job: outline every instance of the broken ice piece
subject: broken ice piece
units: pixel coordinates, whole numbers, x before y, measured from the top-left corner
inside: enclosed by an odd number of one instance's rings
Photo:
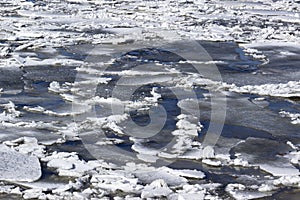
[[[144,198],[164,197],[168,196],[172,191],[167,185],[163,179],[159,179],[154,181],[149,185],[145,186],[144,190],[142,192],[141,197]]]
[[[46,156],[44,155],[45,151],[45,146],[38,144],[38,140],[36,138],[32,137],[23,137],[10,141],[4,141],[3,144],[6,144],[4,145],[9,146],[15,150],[23,154],[28,154],[36,156],[40,158]]]
[[[0,147],[0,160],[1,158],[0,167],[0,180],[15,181],[21,181],[32,182],[38,180],[41,176],[42,175],[40,163],[37,157],[22,154],[11,149],[6,146],[1,144]]]

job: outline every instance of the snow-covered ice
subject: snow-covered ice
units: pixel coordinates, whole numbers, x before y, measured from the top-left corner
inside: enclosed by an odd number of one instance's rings
[[[15,181],[25,181],[30,182],[38,180],[41,176],[42,175],[41,166],[39,159],[35,156],[23,154],[11,149],[4,145],[1,145],[0,148],[1,163],[0,166],[1,171],[0,176],[0,180]]]

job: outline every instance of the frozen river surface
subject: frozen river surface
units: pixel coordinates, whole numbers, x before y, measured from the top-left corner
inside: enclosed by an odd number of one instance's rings
[[[0,1],[0,159],[0,199],[137,199],[143,198],[178,199],[299,199],[300,191],[300,47],[299,43],[300,3],[296,1],[167,1],[88,1],[82,0],[54,1]]]

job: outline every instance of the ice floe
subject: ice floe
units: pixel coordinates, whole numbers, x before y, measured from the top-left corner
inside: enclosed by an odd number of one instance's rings
[[[0,144],[0,154],[1,158],[0,169],[1,169],[0,178],[1,180],[14,181],[25,181],[30,182],[38,180],[41,176],[42,175],[41,166],[39,159],[35,156],[30,155],[26,155],[16,151],[2,144],[1,146]]]

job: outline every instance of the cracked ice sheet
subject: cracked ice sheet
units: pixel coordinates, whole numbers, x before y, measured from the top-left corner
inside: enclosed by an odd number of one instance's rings
[[[242,142],[233,148],[233,151],[236,153],[237,157],[240,157],[248,161],[250,165],[259,166],[263,170],[275,176],[294,176],[296,177],[300,175],[300,173],[298,169],[290,163],[288,159],[282,156],[278,156],[283,152],[287,152],[290,148],[287,144],[282,144],[278,142],[273,141],[264,139],[253,138],[249,138],[243,142]]]

